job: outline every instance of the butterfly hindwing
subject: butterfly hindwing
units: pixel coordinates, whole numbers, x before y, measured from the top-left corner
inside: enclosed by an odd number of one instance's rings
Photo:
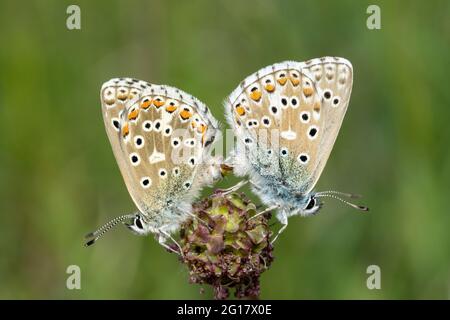
[[[127,78],[113,78],[102,85],[100,96],[102,108],[102,113],[105,127],[112,149],[120,170],[123,176],[127,175],[127,171],[123,171],[126,167],[124,163],[125,159],[122,158],[119,135],[120,129],[120,119],[128,104],[134,99],[139,99],[143,90],[150,89],[152,85],[150,83],[135,79]]]
[[[330,153],[347,107],[351,89],[352,71],[350,63],[342,58],[321,58],[302,63],[294,62],[285,62],[266,67],[245,79],[241,84],[230,96],[227,102],[227,117],[240,141],[247,149],[246,156],[248,162],[254,163],[253,170],[269,179],[274,180],[298,192],[307,193],[312,189],[321,173]],[[339,100],[337,105],[332,104],[336,96]],[[326,91],[326,98],[323,97]]]

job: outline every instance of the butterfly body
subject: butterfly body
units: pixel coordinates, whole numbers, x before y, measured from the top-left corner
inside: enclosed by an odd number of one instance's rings
[[[353,71],[351,63],[346,59],[334,57],[324,57],[303,62],[287,61],[266,67],[246,78],[233,92],[225,102],[227,120],[237,137],[237,143],[231,159],[235,174],[239,176],[249,176],[254,191],[266,205],[278,208],[277,217],[283,224],[287,224],[287,217],[294,215],[308,216],[316,212],[322,207],[318,200],[319,193],[315,193],[313,189],[324,168],[332,149],[348,106],[352,87]]]

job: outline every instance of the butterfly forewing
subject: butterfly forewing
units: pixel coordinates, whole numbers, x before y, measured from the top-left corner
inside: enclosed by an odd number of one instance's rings
[[[273,65],[265,68],[250,76],[232,93],[227,102],[228,119],[242,143],[247,147],[246,155],[252,163],[257,162],[256,168],[259,174],[278,181],[296,191],[307,193],[313,188],[322,171],[333,145],[347,107],[351,89],[352,76],[350,63],[344,59],[336,58],[314,59],[306,63],[286,62]],[[339,104],[333,104],[334,97],[339,97]],[[331,96],[327,98],[323,98],[324,92],[329,92]]]
[[[309,73],[314,80],[321,99],[321,116],[319,124],[322,134],[319,133],[318,137],[320,142],[318,146],[318,154],[317,163],[311,172],[311,183],[308,190],[309,191],[313,188],[320,176],[326,164],[336,139],[348,106],[351,94],[353,81],[353,69],[351,64],[347,59],[327,57],[325,58],[311,60],[307,63],[307,67],[303,69],[305,73]]]

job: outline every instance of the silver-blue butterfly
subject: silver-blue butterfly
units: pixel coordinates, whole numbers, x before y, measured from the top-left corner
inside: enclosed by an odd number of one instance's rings
[[[349,103],[352,88],[353,72],[351,63],[346,59],[334,57],[325,57],[302,62],[287,61],[268,66],[249,76],[232,93],[225,102],[225,106],[227,119],[237,138],[237,145],[230,159],[236,176],[248,176],[254,191],[268,207],[266,211],[277,210],[277,217],[283,226],[273,240],[288,226],[288,217],[295,215],[307,216],[317,213],[322,205],[318,198],[327,197],[334,198],[360,210],[368,210],[367,207],[355,205],[339,197],[357,197],[353,195],[334,191],[314,192],[313,189],[325,166],[336,139]],[[243,181],[229,191],[232,191],[249,181]]]
[[[106,232],[119,223],[124,223],[135,233],[139,235],[155,234],[160,244],[172,251],[173,249],[165,243],[169,239],[179,246],[171,236],[188,217],[193,216],[191,204],[203,186],[210,185],[221,177],[220,164],[222,158],[210,156],[212,143],[220,137],[217,121],[211,114],[207,106],[189,94],[171,86],[155,85],[140,80],[125,78],[118,78],[104,83],[101,90],[102,113],[108,137],[114,154],[127,188],[138,210],[134,213],[121,216],[112,220],[96,231],[87,235],[87,245],[91,245]]]

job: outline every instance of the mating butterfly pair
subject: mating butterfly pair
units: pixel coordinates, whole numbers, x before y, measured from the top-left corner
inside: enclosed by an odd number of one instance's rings
[[[334,191],[316,192],[312,191],[324,168],[333,146],[344,117],[349,102],[352,86],[353,72],[351,63],[343,58],[325,57],[304,62],[283,62],[266,67],[245,79],[225,101],[226,116],[237,138],[236,148],[226,162],[232,167],[235,175],[250,178],[223,192],[232,192],[249,181],[254,191],[269,208],[258,214],[277,209],[277,217],[283,226],[273,240],[286,228],[289,216],[298,214],[304,216],[316,213],[321,208],[320,197],[332,197],[361,210],[369,210],[338,197],[354,195]],[[165,243],[168,238],[177,243],[171,235],[187,219],[192,215],[192,202],[204,186],[211,185],[222,177],[223,158],[211,156],[211,145],[221,135],[218,124],[205,104],[181,90],[167,86],[155,85],[135,79],[121,78],[108,81],[101,88],[102,111],[107,133],[115,156],[128,190],[138,209],[137,213],[117,217],[90,235],[87,245],[91,245],[106,232],[120,222],[125,223],[135,233],[143,235],[153,233],[164,247],[174,250]]]

